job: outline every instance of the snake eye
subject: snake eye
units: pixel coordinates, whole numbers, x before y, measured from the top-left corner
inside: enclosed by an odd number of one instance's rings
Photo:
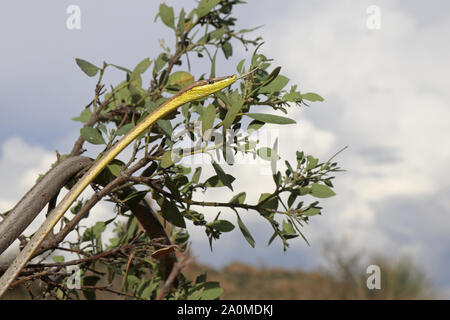
[[[215,82],[212,80],[208,80],[208,84],[213,84]]]

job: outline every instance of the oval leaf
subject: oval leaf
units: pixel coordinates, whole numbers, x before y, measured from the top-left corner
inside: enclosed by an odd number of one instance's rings
[[[259,89],[260,94],[261,93],[272,93],[281,91],[287,84],[289,82],[289,78],[286,77],[282,75],[277,75],[275,79],[274,79],[267,85]]]
[[[219,282],[205,282],[204,287],[203,293],[201,296],[201,300],[215,300],[219,298],[223,294],[223,290],[220,286]]]
[[[318,198],[326,198],[331,197],[335,195],[335,192],[331,190],[328,186],[319,184],[317,183],[313,183],[311,189],[311,195]]]
[[[295,124],[296,122],[295,120],[288,118],[280,116],[268,114],[260,113],[248,113],[244,114],[251,118],[257,120],[261,122],[267,123],[282,124]]]
[[[160,6],[159,11],[159,15],[164,24],[171,28],[174,28],[174,11],[172,7],[165,5],[167,4],[162,3]]]
[[[87,61],[82,59],[77,58],[75,59],[77,64],[84,73],[90,77],[91,77],[95,76],[100,69],[98,67]]]
[[[80,129],[80,134],[82,138],[90,143],[95,144],[105,144],[105,141],[102,136],[100,131],[97,129],[90,127],[85,127]]]
[[[223,187],[225,186],[222,182],[217,175],[209,178],[204,182],[205,187]],[[231,183],[236,179],[234,177],[228,174],[226,175],[228,179]]]
[[[132,77],[131,75],[132,79],[134,75],[139,75],[143,73],[148,69],[151,64],[151,60],[149,58],[145,58],[135,67],[132,73]]]
[[[242,192],[234,196],[233,197],[229,202],[229,203],[236,204],[243,204],[245,200],[246,196],[246,193],[244,192]]]
[[[213,228],[221,232],[228,232],[232,231],[235,227],[232,223],[226,220],[218,220],[211,222],[209,225]]]
[[[302,212],[302,215],[309,216],[313,216],[319,214],[320,214],[320,209],[316,208],[310,208],[306,210],[307,211]]]
[[[261,157],[262,159],[270,161],[271,160],[279,160],[280,158],[272,149],[267,147],[262,147],[264,148],[260,148],[256,151],[257,155]]]
[[[226,186],[233,191],[233,189],[230,180],[228,179],[228,175],[223,171],[224,170],[220,167],[221,166],[214,161],[212,163],[214,169],[217,174],[217,175],[224,185]]]
[[[255,246],[255,242],[249,231],[241,219],[238,213],[236,212],[237,215],[238,225],[242,233],[249,244],[254,248]]]
[[[174,163],[172,159],[172,151],[170,150],[166,152],[165,152],[161,158],[161,166],[162,168],[166,168],[170,167]]]
[[[183,228],[186,228],[186,226],[183,215],[180,212],[174,202],[164,199],[163,203],[161,207],[161,212],[164,219],[176,226]]]
[[[198,19],[208,14],[216,5],[220,3],[221,0],[201,0],[199,4],[197,10]]]
[[[189,73],[184,71],[176,71],[169,76],[167,85],[170,86],[180,86],[181,88],[193,82],[194,81],[194,77]],[[178,90],[173,89],[168,89],[169,92],[173,91],[177,92]]]
[[[302,99],[314,102],[317,101],[324,101],[324,99],[319,95],[318,94],[309,92],[301,95]]]
[[[213,127],[214,122],[216,114],[216,110],[214,106],[214,105],[211,104],[205,109],[204,110],[201,117],[202,125],[202,134],[203,136],[205,132]]]

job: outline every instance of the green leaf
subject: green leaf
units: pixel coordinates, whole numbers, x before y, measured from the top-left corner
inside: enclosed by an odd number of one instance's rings
[[[125,125],[124,125],[119,129],[117,130],[116,134],[117,136],[121,136],[129,132],[134,126],[134,124],[133,123],[129,123]]]
[[[185,11],[183,7],[180,12],[178,22],[177,24],[178,34],[182,36],[183,37],[185,29],[184,30],[185,24]]]
[[[208,225],[217,230],[221,232],[228,232],[232,231],[235,227],[232,223],[226,220],[216,220],[212,222],[208,224]]]
[[[233,51],[232,48],[232,44],[231,46],[230,42],[224,42],[222,46],[222,50],[226,59],[227,59],[231,56],[232,56]]]
[[[161,158],[161,167],[163,168],[167,168],[174,164],[173,160],[172,159],[172,151],[170,150],[168,151],[166,151]]]
[[[207,278],[207,273],[205,272],[201,274],[196,277],[195,283],[198,284],[205,282],[206,282]]]
[[[105,223],[103,221],[99,221],[94,225],[92,230],[95,237],[98,238],[100,237],[103,231],[105,231],[106,227]]]
[[[302,100],[302,97],[300,93],[295,91],[290,90],[292,91],[290,92],[285,94],[282,98],[287,101],[294,102],[298,102]]]
[[[210,79],[211,78],[215,78],[216,76],[215,72],[216,68],[216,63],[217,51],[218,51],[217,48],[213,56],[211,63]],[[219,40],[221,37],[220,35]],[[217,29],[216,32],[218,31]],[[219,30],[221,30],[220,28]]]
[[[127,73],[130,74],[132,73],[132,71],[126,68],[113,64],[108,64],[112,66],[113,66],[118,69]]]
[[[145,177],[149,177],[156,171],[157,167],[158,167],[157,162],[153,162],[142,172],[142,176]]]
[[[319,159],[313,157],[309,155],[307,157],[308,163],[306,167],[306,170],[310,170],[315,168],[317,166]]]
[[[242,59],[238,64],[236,68],[237,72],[241,74],[242,72],[243,74],[243,64],[245,63],[245,59]]]
[[[291,206],[293,205],[295,201],[298,196],[297,192],[294,189],[289,196],[288,201],[288,203],[287,201],[289,207],[293,207]]]
[[[138,64],[134,69],[131,75],[131,77],[132,79],[134,75],[139,75],[143,73],[148,69],[151,64],[151,60],[149,58],[145,58],[139,63]]]
[[[219,178],[218,175],[211,177],[205,181],[205,187],[223,187],[225,186]],[[228,174],[227,173],[228,182],[229,180],[231,184],[235,179],[234,177]]]
[[[64,256],[53,256],[52,258],[55,263],[63,263],[65,260]]]
[[[245,115],[253,119],[266,123],[283,124],[295,124],[296,122],[292,119],[280,116],[262,113],[246,113]]]
[[[255,246],[255,242],[249,231],[241,219],[238,213],[236,212],[237,217],[238,225],[243,235],[249,244],[254,248]]]
[[[259,89],[260,94],[261,93],[267,93],[271,94],[272,93],[281,91],[287,84],[289,82],[289,78],[286,77],[282,75],[278,75],[276,78],[267,85]]]
[[[199,180],[202,170],[202,167],[197,167],[194,173],[191,181],[196,184],[200,181]]]
[[[280,187],[282,183],[282,177],[280,171],[277,171],[277,173],[272,175],[274,181],[277,187]],[[273,173],[276,170],[272,170]]]
[[[132,73],[130,77],[128,88],[130,93],[133,99],[133,96],[139,96],[142,92],[143,94],[142,83],[142,78],[140,74],[138,73]]]
[[[154,77],[165,65],[169,59],[166,53],[161,53],[156,60],[154,66],[153,73]]]
[[[94,144],[105,144],[105,141],[102,136],[101,132],[97,129],[90,127],[84,127],[80,129],[80,131],[81,137],[88,142]]]
[[[306,210],[307,211],[302,212],[302,215],[309,216],[313,216],[319,214],[320,214],[320,209],[316,208],[310,208]]]
[[[289,221],[283,220],[282,225],[282,229],[285,234],[289,234],[289,235],[293,234],[297,234],[296,233],[291,222]]]
[[[169,92],[173,92],[173,93],[177,92],[182,88],[186,86],[194,81],[194,77],[189,73],[184,71],[176,71],[169,76],[167,84],[167,91]]]
[[[258,201],[258,204],[262,203],[264,201],[264,202],[261,206],[262,208],[266,208],[276,210],[278,207],[278,199],[275,197],[274,196],[269,199],[270,200],[265,201],[265,200],[271,196],[273,195],[269,193],[262,193]]]
[[[75,59],[77,64],[84,73],[90,77],[92,77],[96,75],[100,69],[98,67],[87,61],[82,59],[77,58]]]
[[[226,129],[230,128],[235,119],[237,114],[241,109],[243,105],[243,101],[242,97],[238,92],[236,89],[235,91],[233,91],[230,97],[231,107],[228,111],[223,121],[223,128]]]
[[[221,0],[201,0],[197,8],[197,14],[198,18],[200,18],[208,14],[216,5],[220,3]]]
[[[95,286],[98,281],[100,280],[100,277],[96,276],[87,276],[82,279],[83,286]],[[83,294],[87,300],[95,300],[96,298],[96,292],[93,290],[83,290]]]
[[[268,242],[267,246],[271,246],[270,245],[277,236],[279,234],[275,231],[272,235]]]
[[[301,187],[297,189],[295,189],[298,193],[298,195],[302,196],[310,193],[311,192],[311,188],[305,187]]]
[[[87,228],[84,232],[82,236],[82,242],[86,241],[90,241],[94,239],[95,238],[92,231],[92,226],[91,228]]]
[[[159,126],[164,133],[170,138],[171,138],[173,130],[172,124],[171,124],[170,120],[167,120],[161,119],[157,121],[158,126]]]
[[[264,122],[256,120],[252,120],[254,121],[251,121],[247,128],[247,131],[256,131],[260,129],[264,124]]]
[[[260,148],[256,151],[257,155],[261,157],[262,159],[270,161],[273,160],[277,160],[281,158],[270,148],[266,147],[261,147],[263,148]]]
[[[224,35],[227,30],[225,27],[223,27],[218,29],[217,29],[209,33],[210,40],[211,39],[222,39]],[[217,50],[216,51],[217,53]]]
[[[202,125],[202,135],[204,135],[206,131],[207,131],[213,127],[214,122],[216,114],[216,110],[214,105],[210,104],[207,108],[205,108],[203,112],[201,117]]]
[[[234,196],[233,197],[229,202],[229,203],[236,204],[240,204],[244,203],[246,197],[246,193],[244,192],[242,192]]]
[[[124,166],[124,163],[116,158],[109,163],[107,167],[111,173],[112,174],[116,177],[118,177],[119,176],[123,166]]]
[[[180,199],[181,197],[180,191],[179,190],[177,186],[172,179],[168,176],[166,178],[165,176],[164,182],[165,186],[169,189],[171,193],[176,199]],[[187,178],[186,179],[187,181]]]
[[[183,215],[180,212],[174,202],[164,199],[164,200],[161,207],[162,216],[165,217],[163,218],[174,225],[182,228],[186,228],[186,226]]]
[[[263,87],[267,86],[273,81],[276,79],[280,72],[281,68],[280,66],[279,66],[275,68],[267,77],[261,84],[260,86]]]
[[[137,205],[140,201],[144,199],[144,198],[148,192],[147,190],[142,190],[144,191],[136,191],[130,194],[124,199],[122,201],[127,207],[131,207]]]
[[[194,292],[188,296],[188,300],[200,300],[203,292],[201,291],[203,290],[198,290]]]
[[[323,97],[322,97],[319,95],[318,94],[309,92],[301,95],[302,99],[314,102],[317,101],[324,101]]]
[[[175,28],[174,21],[174,11],[172,7],[165,5],[167,4],[161,3],[159,9],[159,15],[164,24],[171,28]]]
[[[282,224],[282,228],[283,234],[286,239],[290,239],[298,237],[298,235],[295,230],[291,221],[287,221],[283,220]]]
[[[135,217],[132,217],[132,218],[128,220],[127,226],[127,228],[128,226],[126,235],[125,242],[127,242],[134,237],[138,229],[138,225],[137,220]]]
[[[328,186],[319,184],[317,183],[313,183],[311,187],[311,195],[318,198],[326,198],[334,196],[336,193],[332,190]]]
[[[203,293],[201,297],[201,300],[215,300],[219,298],[223,294],[223,290],[220,286],[219,282],[206,282],[204,285]]]
[[[212,164],[215,171],[217,175],[224,185],[226,186],[233,191],[233,189],[230,180],[229,180],[227,175],[220,166],[219,164],[218,164],[214,161],[212,161]]]
[[[82,122],[82,123],[86,123],[90,118],[92,113],[90,109],[91,108],[85,108],[81,113],[79,117],[76,117],[72,118],[72,120]]]

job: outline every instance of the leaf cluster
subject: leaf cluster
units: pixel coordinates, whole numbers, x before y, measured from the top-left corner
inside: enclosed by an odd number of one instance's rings
[[[81,256],[105,254],[103,260],[86,262],[83,266],[84,296],[92,300],[99,289],[97,282],[106,277],[111,284],[118,276],[121,280],[121,292],[135,299],[150,299],[158,297],[164,280],[158,260],[148,256],[148,252],[184,252],[189,236],[186,230],[186,220],[204,230],[211,247],[225,233],[235,231],[236,225],[248,243],[254,248],[255,242],[250,229],[245,225],[243,216],[255,212],[273,228],[273,234],[268,239],[269,246],[278,237],[286,250],[289,240],[300,236],[307,241],[301,230],[311,217],[321,214],[322,208],[317,200],[334,196],[332,174],[340,170],[336,162],[329,161],[322,162],[297,150],[295,163],[284,162],[287,168],[283,173],[276,168],[279,161],[277,142],[270,146],[261,146],[258,140],[252,139],[252,133],[262,130],[269,125],[294,125],[296,121],[286,116],[289,108],[305,106],[307,101],[324,101],[320,95],[310,92],[301,92],[297,85],[289,85],[290,79],[281,73],[281,67],[272,67],[272,60],[261,53],[261,37],[251,39],[246,36],[258,28],[235,30],[234,6],[243,2],[236,0],[201,0],[189,13],[182,9],[176,14],[173,8],[162,3],[156,18],[174,32],[175,48],[169,48],[160,40],[161,52],[153,58],[145,58],[132,69],[105,62],[101,67],[82,59],[76,59],[76,63],[88,77],[99,76],[93,98],[74,120],[83,123],[79,140],[71,154],[83,153],[83,143],[101,146],[106,150],[176,92],[196,79],[216,76],[216,60],[222,58],[229,59],[233,54],[233,46],[240,42],[246,49],[253,47],[252,55],[238,62],[236,69],[238,75],[257,70],[240,82],[237,88],[229,88],[210,97],[187,104],[159,121],[135,140],[132,153],[128,161],[115,160],[98,176],[93,187],[97,191],[117,182],[117,186],[108,193],[109,200],[115,204],[114,217],[107,221],[100,221],[90,228],[75,227],[80,239],[69,246]],[[271,163],[274,183],[272,191],[261,194],[257,203],[247,202],[245,192],[235,194],[228,202],[196,201],[196,192],[214,188],[227,188],[234,192],[233,184],[236,178],[226,172],[226,166],[234,165],[237,154],[257,158]],[[159,213],[170,232],[170,239],[175,247],[163,246],[143,231],[139,222],[130,211],[135,205],[145,201],[146,197],[155,200],[160,209]],[[223,291],[218,284],[207,280],[203,274],[193,284],[180,276],[177,288],[165,296],[170,299],[217,299]],[[213,176],[203,177],[203,166],[192,167],[183,165],[183,160],[198,155],[206,155],[214,172]],[[112,68],[124,72],[124,81],[106,88],[103,77]],[[193,56],[210,62],[209,74],[195,74],[191,69],[191,60]],[[104,233],[110,223],[115,224],[115,237],[104,244]],[[218,213],[212,221],[204,215],[206,207],[217,207]],[[225,209],[234,212],[236,219],[231,221],[220,216]],[[75,216],[81,211],[87,202],[80,201],[71,210]],[[59,286],[53,294],[60,298],[67,298],[67,293]],[[98,269],[99,264],[103,267],[102,275],[89,274],[89,270]],[[135,188],[125,198],[118,196],[128,187]],[[194,147],[185,149],[178,147],[181,139]],[[128,218],[126,224],[117,223],[120,216]]]

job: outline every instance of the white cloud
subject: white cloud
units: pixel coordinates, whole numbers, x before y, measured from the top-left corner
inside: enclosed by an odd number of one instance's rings
[[[450,20],[420,28],[415,19],[402,8],[400,2],[380,2],[383,29],[376,31],[365,28],[367,3],[351,1],[325,2],[308,8],[308,13],[298,18],[297,14],[302,11],[302,3],[289,11],[294,14],[281,18],[278,23],[264,30],[265,50],[281,64],[295,83],[300,83],[302,91],[314,91],[323,95],[326,100],[322,105],[314,104],[311,110],[304,113],[305,118],[313,114],[312,121],[316,126],[323,127],[323,123],[329,124],[327,131],[336,135],[336,143],[349,144],[350,148],[337,159],[347,171],[336,178],[337,197],[325,203],[325,216],[312,223],[311,232],[328,232],[329,237],[349,233],[356,242],[368,244],[369,248],[387,252],[409,252],[418,260],[426,256],[426,245],[420,243],[423,239],[414,236],[414,230],[408,229],[410,240],[406,243],[397,242],[388,231],[380,229],[376,223],[379,218],[376,205],[397,197],[429,197],[448,186],[450,150],[447,141],[450,137],[450,92],[446,87],[448,83],[450,44],[441,40],[447,38],[450,27]],[[432,221],[439,222],[434,212],[425,212]],[[401,221],[398,225],[391,228],[401,230]]]
[[[23,193],[27,191],[30,186],[32,186],[38,177],[39,173],[45,173],[55,159],[55,154],[50,152],[39,146],[28,146],[21,138],[15,137],[11,137],[4,142],[1,148],[0,159],[0,175],[2,178],[2,183],[0,186],[0,203],[5,203],[0,208],[0,210],[7,210],[11,209],[9,206],[19,200]]]
[[[48,171],[51,165],[56,159],[56,154],[42,147],[28,144],[22,139],[18,137],[11,137],[6,139],[1,147],[0,160],[0,175],[2,178],[2,184],[0,184],[0,212],[10,210],[34,184],[39,175]],[[88,225],[100,219],[111,217],[111,204],[101,203],[93,208],[89,217],[83,224]],[[34,232],[44,220],[42,212],[25,231],[25,234],[30,234]],[[6,251],[7,255],[18,249],[18,240]],[[86,198],[94,192],[87,190],[80,196]],[[63,190],[58,198],[61,199],[67,191]],[[73,235],[69,235],[67,239],[72,239]],[[42,211],[46,212],[46,208]]]

